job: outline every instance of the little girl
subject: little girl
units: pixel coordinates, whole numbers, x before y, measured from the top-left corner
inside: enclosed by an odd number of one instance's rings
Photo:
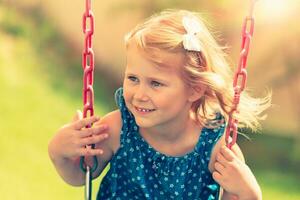
[[[233,76],[222,49],[211,35],[198,14],[183,10],[177,11],[169,10],[153,16],[143,23],[138,25],[126,36],[125,41],[127,52],[127,61],[123,86],[116,91],[115,98],[119,109],[108,114],[100,120],[95,116],[83,120],[79,111],[72,122],[62,127],[49,143],[49,154],[60,176],[68,183],[72,185],[83,185],[85,181],[84,175],[81,171],[79,165],[80,156],[97,156],[99,166],[93,174],[93,178],[97,178],[109,162],[110,167],[100,186],[97,199],[189,199],[234,199],[247,200],[262,199],[261,190],[253,174],[246,164],[238,145],[234,145],[230,151],[225,145],[224,131],[233,98],[232,78]],[[270,95],[262,99],[254,99],[244,92],[240,102],[238,118],[241,126],[247,126],[254,130],[258,127],[261,112],[270,105]],[[84,147],[89,144],[95,144],[95,149],[88,149]],[[91,129],[84,126],[94,124]]]

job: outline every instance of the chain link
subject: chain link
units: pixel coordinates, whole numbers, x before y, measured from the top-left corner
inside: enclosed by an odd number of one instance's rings
[[[94,92],[93,88],[94,74],[94,53],[92,49],[92,39],[94,31],[94,16],[91,10],[91,0],[86,0],[86,9],[83,15],[83,32],[85,36],[84,43],[84,49],[82,55],[83,79],[83,118],[90,117],[94,115]],[[80,158],[80,167],[82,171],[86,173],[85,194],[85,200],[91,200],[91,191],[92,185],[91,181],[92,173],[97,169],[98,163],[96,156],[93,156],[93,163],[92,167],[86,164],[84,156]],[[86,146],[86,148],[94,148],[95,146],[94,144]],[[85,127],[87,128],[91,128],[92,124]]]
[[[83,101],[84,105],[83,116],[84,118],[88,116],[88,112],[90,113],[89,117],[94,115],[93,101],[94,102],[93,82],[94,74],[94,53],[92,49],[92,38],[94,31],[94,18],[93,14],[91,10],[91,0],[86,0],[86,9],[83,15],[83,32],[85,35],[84,51],[83,52],[82,66],[84,71],[83,82]],[[88,29],[87,25],[88,19],[90,23],[90,27]]]
[[[240,100],[240,96],[245,88],[247,80],[247,72],[246,70],[248,54],[249,52],[251,39],[253,35],[254,29],[254,21],[253,14],[254,6],[257,0],[252,0],[251,3],[249,15],[244,20],[242,28],[242,39],[240,55],[238,67],[234,75],[233,86],[234,91],[233,104],[231,110],[229,113],[228,125],[227,123],[225,138],[227,147],[231,148],[235,144],[237,139],[238,121],[235,115],[239,112],[238,107]]]

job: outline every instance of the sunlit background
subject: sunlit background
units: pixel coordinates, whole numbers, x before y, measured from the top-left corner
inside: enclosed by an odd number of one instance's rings
[[[0,109],[0,200],[17,199],[73,199],[83,199],[83,188],[72,187],[63,182],[58,176],[48,157],[47,146],[50,139],[59,127],[71,120],[76,110],[82,108],[81,95],[82,80],[81,55],[83,46],[82,19],[86,0],[0,0],[0,84],[1,88]],[[255,30],[252,42],[247,69],[249,73],[248,86],[255,96],[264,96],[269,89],[273,91],[273,106],[267,111],[268,118],[262,122],[262,129],[257,133],[248,133],[249,140],[240,135],[239,142],[247,161],[256,176],[262,188],[264,199],[279,200],[296,200],[300,199],[300,88],[300,28],[299,24],[300,14],[300,0],[259,0],[254,8]],[[92,0],[92,7],[96,19],[94,41],[94,49],[96,60],[95,91],[96,113],[101,116],[115,108],[113,93],[121,84],[125,60],[124,35],[145,18],[158,11],[168,8],[187,9],[201,12],[210,24],[213,32],[218,38],[219,43],[228,47],[226,51],[231,59],[232,67],[236,67],[238,59],[241,39],[240,35],[243,18],[247,15],[250,1],[246,0],[104,0]],[[101,178],[94,182],[93,196],[95,197]]]

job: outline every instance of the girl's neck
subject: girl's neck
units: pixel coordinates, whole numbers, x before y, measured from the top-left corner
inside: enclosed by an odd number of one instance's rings
[[[183,155],[193,150],[199,138],[201,128],[189,115],[178,122],[168,126],[162,127],[144,128],[140,127],[140,133],[143,138],[155,149],[160,152],[168,155],[175,156]]]

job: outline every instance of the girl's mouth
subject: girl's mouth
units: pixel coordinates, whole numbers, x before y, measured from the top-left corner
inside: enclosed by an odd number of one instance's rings
[[[156,110],[155,109],[151,109],[141,108],[134,106],[135,109],[138,113],[143,114],[147,114],[152,112]]]

